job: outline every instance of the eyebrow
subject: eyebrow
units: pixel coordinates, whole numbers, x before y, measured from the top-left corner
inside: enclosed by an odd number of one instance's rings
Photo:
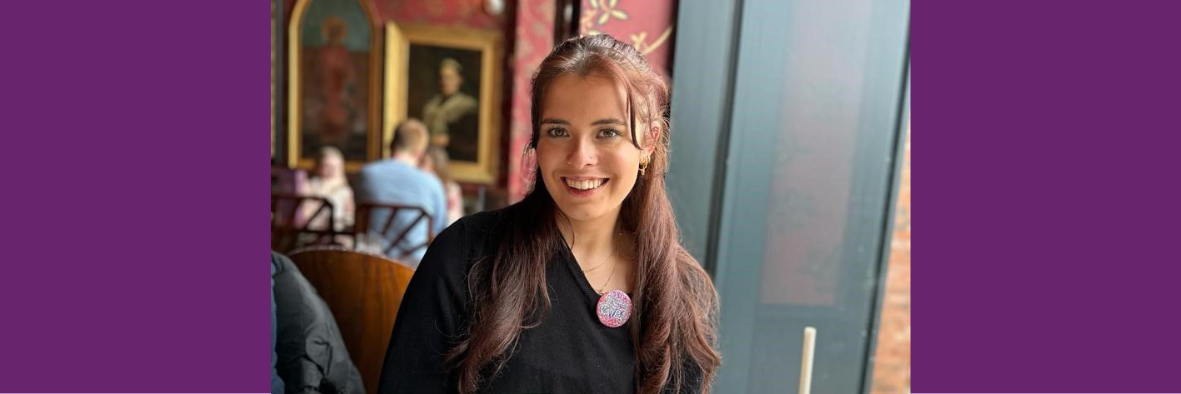
[[[596,121],[591,124],[592,126],[607,125],[615,125],[626,126],[626,123],[619,119],[615,118],[607,118],[605,119],[601,119]],[[561,119],[551,118],[545,118],[540,123],[544,125],[546,124],[563,125],[570,125],[570,123],[566,121]]]
[[[626,126],[626,123],[619,119],[613,118],[606,119],[601,119],[596,121],[591,124],[595,126],[602,125],[615,125]]]

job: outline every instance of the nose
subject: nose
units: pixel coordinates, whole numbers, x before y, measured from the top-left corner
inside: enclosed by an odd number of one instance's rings
[[[580,139],[575,139],[571,145],[571,149],[567,156],[567,164],[572,167],[577,168],[581,168],[596,164],[597,158],[593,143]]]

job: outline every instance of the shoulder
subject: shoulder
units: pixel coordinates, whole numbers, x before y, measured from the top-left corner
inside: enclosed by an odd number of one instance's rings
[[[384,171],[382,167],[384,163],[380,162],[375,162],[364,165],[358,173],[356,183],[354,186],[361,196],[374,191],[383,183],[377,179],[381,178]]]
[[[370,163],[363,165],[358,174],[360,178],[361,177],[370,177],[390,170],[389,163],[385,160],[379,161]]]
[[[432,174],[419,168],[413,167],[406,165],[405,178],[409,178],[407,180],[416,184],[419,190],[424,190],[431,195],[444,195],[444,189],[438,178]]]
[[[425,180],[433,177],[420,169],[409,164],[395,160],[384,160],[380,162],[371,164],[372,168],[371,173],[376,175],[379,174],[383,177],[388,178],[393,178],[401,182],[409,181],[422,184]]]
[[[430,185],[433,189],[437,189],[442,191],[444,187],[438,177],[424,170],[420,169],[416,169],[419,178],[425,183]]]
[[[472,96],[462,93],[458,93],[456,99],[453,101],[455,102],[454,107],[456,111],[467,112],[475,111],[478,107],[478,103],[477,99]]]
[[[289,267],[294,266],[290,259],[286,256],[275,251],[271,251],[272,267],[272,276],[274,276],[281,272],[291,269]]]
[[[431,244],[424,260],[430,258],[431,250],[447,251],[447,255],[453,255],[458,250],[463,251],[463,255],[473,258],[483,256],[486,248],[492,246],[498,240],[497,236],[503,233],[506,226],[513,226],[512,215],[507,207],[502,209],[479,212],[461,218],[449,226],[437,236]]]
[[[505,224],[505,212],[503,208],[498,210],[485,211],[462,217],[452,224],[437,237],[435,242],[447,245],[457,241],[462,242],[464,247],[470,248],[471,256],[480,256],[494,235],[500,233],[500,228]]]
[[[484,254],[485,248],[499,223],[501,215],[499,211],[491,211],[478,213],[461,218],[442,231],[431,243],[417,270],[428,276],[438,275],[454,279],[464,278],[475,260]]]
[[[473,256],[483,255],[484,249],[494,243],[497,235],[503,233],[505,226],[511,225],[510,215],[507,208],[480,212],[459,218],[451,227],[460,227],[469,245],[475,249]]]

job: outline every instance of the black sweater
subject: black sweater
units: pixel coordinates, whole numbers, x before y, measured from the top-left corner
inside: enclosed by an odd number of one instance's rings
[[[562,246],[547,265],[547,282],[552,308],[538,327],[522,330],[515,349],[502,371],[492,380],[481,382],[480,393],[634,393],[635,362],[629,322],[618,328],[609,328],[600,323],[594,310],[599,297],[588,282],[570,251]],[[454,393],[457,388],[457,374],[444,368],[444,354],[459,341],[466,330],[467,310],[471,297],[467,290],[466,276],[476,258],[492,254],[494,246],[489,244],[496,226],[511,225],[505,209],[466,217],[450,226],[435,239],[411,280],[400,307],[384,364],[378,392],[383,394],[404,393]],[[686,387],[682,392],[698,392],[700,387]]]

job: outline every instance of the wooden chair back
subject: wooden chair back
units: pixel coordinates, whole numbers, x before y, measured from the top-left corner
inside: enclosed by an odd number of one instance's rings
[[[295,251],[290,258],[329,306],[336,320],[351,358],[361,374],[366,390],[370,394],[376,393],[387,348],[399,307],[414,270],[387,257],[353,251],[339,247],[317,246]]]

